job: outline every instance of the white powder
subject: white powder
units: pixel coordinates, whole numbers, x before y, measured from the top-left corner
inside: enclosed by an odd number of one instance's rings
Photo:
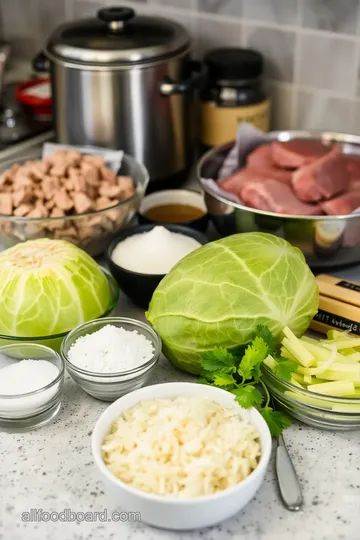
[[[40,389],[46,386],[56,379],[59,373],[59,369],[49,361],[43,360],[25,359],[0,369],[0,396],[0,408],[2,416],[8,418],[22,418],[40,412],[46,404],[52,400],[59,390],[59,386],[56,385],[36,394],[19,397],[15,397],[21,394],[26,394]]]
[[[142,365],[151,359],[154,353],[154,349],[152,343],[144,336],[136,331],[130,331],[111,325],[107,325],[92,334],[88,334],[77,339],[68,351],[68,358],[72,364],[86,371],[101,373],[119,373],[133,369]]]
[[[167,274],[183,257],[202,246],[199,242],[192,238],[182,234],[171,232],[163,226],[156,226],[151,231],[134,235],[127,238],[119,243],[112,252],[112,260],[119,266],[128,270],[146,274]]]
[[[5,367],[0,370],[0,395],[12,396],[27,393],[38,390],[46,386],[54,380],[59,373],[58,368],[50,362],[45,360],[25,359]]]

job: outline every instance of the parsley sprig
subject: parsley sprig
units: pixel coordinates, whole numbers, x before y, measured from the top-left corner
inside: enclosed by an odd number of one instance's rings
[[[204,353],[202,359],[202,372],[199,382],[225,389],[234,394],[237,402],[244,408],[256,407],[267,423],[273,436],[279,436],[283,430],[291,424],[289,417],[284,413],[273,409],[270,405],[270,395],[262,379],[261,365],[270,354],[276,362],[275,373],[284,380],[289,380],[292,372],[296,371],[297,363],[284,358],[277,353],[277,342],[267,326],[258,325],[250,342],[247,346],[232,352],[222,347]],[[263,392],[258,389],[262,386]]]

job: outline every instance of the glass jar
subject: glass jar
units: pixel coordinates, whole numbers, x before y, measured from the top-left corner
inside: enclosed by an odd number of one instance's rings
[[[226,143],[235,139],[238,127],[241,122],[247,122],[264,131],[269,131],[270,107],[270,101],[265,92],[262,79],[264,62],[261,54],[250,49],[230,48],[221,48],[209,52],[204,59],[208,72],[208,83],[201,95],[201,143],[204,148],[212,147]]]

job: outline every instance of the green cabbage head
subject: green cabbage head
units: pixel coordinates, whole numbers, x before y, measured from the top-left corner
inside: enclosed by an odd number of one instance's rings
[[[195,374],[199,374],[201,354],[218,346],[233,348],[249,341],[253,332],[258,324],[265,324],[278,337],[285,324],[298,336],[305,332],[318,309],[319,294],[317,285],[301,251],[280,238],[265,233],[245,233],[231,236],[208,244],[191,253],[179,262],[160,283],[153,295],[146,318],[162,338],[164,353],[171,362],[182,370]]]
[[[39,239],[18,244],[0,253],[0,333],[5,335],[27,337],[48,336],[68,331],[82,323],[103,315],[110,305],[111,293],[106,276],[97,262],[81,249],[66,241],[45,239]]]

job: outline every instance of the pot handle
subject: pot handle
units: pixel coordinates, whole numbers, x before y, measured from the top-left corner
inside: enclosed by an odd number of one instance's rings
[[[168,76],[164,77],[160,83],[159,88],[161,95],[166,96],[170,96],[176,94],[182,94],[186,93],[203,88],[207,78],[207,70],[204,64],[193,60],[190,62],[190,66],[192,73],[190,77],[184,81],[176,82]]]
[[[115,32],[123,29],[126,22],[130,20],[135,17],[136,13],[132,8],[122,7],[110,7],[100,9],[97,14],[98,18],[107,24],[110,31]]]
[[[32,61],[32,67],[34,71],[41,73],[48,72],[50,68],[50,64],[48,60],[43,51],[38,52]]]

